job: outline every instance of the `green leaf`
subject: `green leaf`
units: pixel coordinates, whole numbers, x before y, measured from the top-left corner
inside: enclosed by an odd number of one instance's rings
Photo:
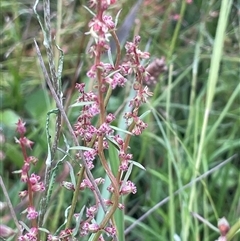
[[[3,124],[8,127],[15,128],[16,126],[16,124],[20,118],[20,116],[12,110],[8,109],[6,110],[5,110],[1,112],[0,111],[1,121],[1,125]]]
[[[71,164],[67,161],[66,163],[68,164],[70,171],[70,175],[71,181],[73,184],[75,189],[76,187],[76,180],[73,168]]]
[[[95,103],[92,101],[89,101],[85,102],[77,102],[69,106],[70,108],[84,106],[89,105]]]
[[[72,146],[74,147],[70,147],[69,150],[79,150],[88,151],[93,150],[93,148],[82,146]]]
[[[74,238],[76,236],[79,231],[80,226],[80,222],[82,219],[83,213],[85,209],[85,205],[84,205],[81,210],[76,219],[77,223],[76,221],[76,225],[74,229],[73,230],[73,234],[72,234]]]
[[[141,169],[145,171],[146,171],[145,167],[141,164],[139,162],[133,161],[132,160],[128,162],[131,163],[135,166],[136,166]]]
[[[132,135],[134,134],[130,132],[121,128],[119,128],[115,126],[110,125],[111,128],[119,132],[121,132]]]
[[[148,110],[142,114],[139,118],[142,119],[150,113],[153,111],[150,110]]]
[[[45,118],[45,113],[46,113],[49,106],[49,101],[47,96],[44,90],[40,89],[38,89],[30,94],[26,99],[25,108],[28,112],[33,118],[38,120],[41,118]]]

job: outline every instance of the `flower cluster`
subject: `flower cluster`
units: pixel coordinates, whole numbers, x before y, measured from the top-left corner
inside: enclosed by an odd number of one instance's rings
[[[131,193],[134,194],[137,192],[137,189],[134,183],[129,180],[126,182],[122,181],[121,180],[120,185],[121,183],[120,192],[119,191],[120,195],[126,195]],[[113,193],[114,191],[114,189],[112,185],[111,185],[106,189],[110,192]]]
[[[112,17],[104,13],[108,8],[108,7],[116,2],[116,0],[104,0],[98,1],[94,0],[96,1],[90,1],[90,8],[94,8],[97,9],[97,15],[90,21],[89,26],[90,30],[85,34],[91,34],[92,36],[95,40],[96,44],[91,47],[91,51],[95,56],[109,49],[109,46],[107,42],[109,41],[109,35],[110,37],[109,31],[113,30],[115,28],[115,24],[112,20]]]
[[[96,14],[89,24],[89,34],[94,38],[95,42],[89,49],[90,56],[95,58],[94,64],[89,69],[87,73],[87,77],[93,79],[96,87],[96,91],[85,92],[85,83],[77,83],[76,88],[79,93],[79,97],[77,101],[83,103],[82,108],[75,125],[75,133],[90,150],[83,151],[83,155],[78,157],[84,159],[90,171],[94,168],[94,161],[99,158],[109,176],[111,171],[106,162],[103,150],[109,149],[109,139],[118,146],[119,167],[118,170],[119,179],[110,174],[111,184],[107,189],[113,196],[111,200],[104,200],[105,205],[110,208],[115,208],[123,209],[124,205],[118,202],[118,196],[137,193],[137,188],[133,182],[129,180],[121,180],[123,173],[127,171],[130,163],[133,158],[132,154],[128,152],[128,148],[129,140],[122,137],[118,134],[115,134],[111,126],[112,122],[117,118],[113,113],[106,113],[106,107],[105,96],[108,100],[109,89],[112,90],[118,87],[124,87],[127,82],[127,76],[131,75],[135,75],[135,81],[132,88],[135,90],[135,95],[129,104],[132,110],[124,115],[130,132],[134,135],[140,135],[147,126],[139,116],[139,109],[142,104],[147,102],[147,98],[152,95],[147,86],[142,85],[148,81],[150,76],[142,64],[142,59],[149,59],[149,52],[143,52],[139,49],[140,37],[136,36],[133,42],[127,42],[125,46],[126,54],[124,62],[116,61],[115,66],[114,63],[101,62],[101,55],[109,49],[109,37],[111,32],[115,30],[115,24],[111,16],[105,13],[109,6],[116,1],[104,0],[96,1],[90,1],[90,8],[96,9]],[[116,229],[110,221],[105,227],[95,223],[95,216],[98,211],[99,205],[98,199],[95,204],[86,208],[86,220],[82,220],[80,227],[80,234],[83,236],[100,231],[100,230],[113,237],[116,235]],[[86,187],[94,192],[94,187],[88,178],[84,178],[81,183],[79,189],[83,191]],[[66,182],[64,186],[70,190],[74,190],[73,184]],[[98,185],[104,181],[101,177],[94,181]],[[98,240],[104,240],[102,234]],[[113,198],[117,198],[117,205]],[[96,126],[96,119],[98,119],[98,123]]]
[[[31,228],[29,232],[24,235],[22,235],[17,239],[20,241],[31,241],[29,240],[33,241],[37,241],[38,229],[34,227],[32,228]]]
[[[17,124],[17,132],[21,135],[19,139],[16,138],[16,142],[21,145],[23,155],[24,157],[24,163],[22,168],[20,172],[21,174],[21,181],[27,183],[29,188],[28,191],[26,190],[19,193],[19,197],[23,197],[27,195],[29,191],[34,192],[40,192],[45,190],[45,188],[43,182],[40,182],[41,177],[35,174],[31,174],[31,176],[29,176],[29,171],[32,163],[34,166],[38,160],[34,157],[33,156],[29,156],[28,157],[26,148],[31,148],[34,143],[25,137],[24,135],[26,131],[25,124],[22,120],[19,120]]]
[[[27,217],[29,220],[35,220],[38,216],[38,212],[36,210],[34,206],[33,199],[33,194],[37,192],[41,192],[45,190],[45,186],[44,186],[43,182],[40,181],[41,177],[33,173],[30,175],[29,173],[31,165],[35,165],[37,161],[35,157],[27,155],[27,148],[31,149],[31,148],[34,143],[28,139],[24,136],[26,132],[25,123],[21,120],[19,120],[17,124],[17,131],[20,135],[19,139],[16,138],[16,141],[21,147],[24,159],[24,163],[21,170],[20,169],[21,177],[21,181],[26,183],[29,189],[25,190],[24,190],[19,193],[19,197],[23,198],[24,197],[28,195],[29,199],[29,201],[27,211]],[[30,240],[37,240],[38,229],[34,226],[30,231],[25,234],[21,236],[17,239],[21,241]],[[33,224],[35,226],[36,222],[34,221]]]
[[[129,146],[130,136],[139,135],[147,128],[147,124],[142,120],[139,114],[140,108],[152,94],[144,84],[149,80],[150,75],[142,64],[142,59],[149,59],[150,53],[139,50],[140,36],[136,36],[132,42],[127,42],[125,46],[125,53],[124,61],[121,62],[120,46],[115,33],[116,28],[114,19],[107,12],[108,8],[117,1],[115,0],[90,0],[89,5],[96,13],[89,23],[89,30],[86,34],[90,35],[94,39],[94,43],[89,49],[89,56],[95,59],[86,76],[94,81],[94,87],[92,91],[86,92],[84,83],[77,83],[75,87],[79,93],[78,102],[81,109],[74,127],[74,134],[71,128],[69,128],[76,144],[79,140],[84,147],[84,151],[79,151],[75,156],[82,161],[83,167],[76,175],[78,179],[74,183],[72,174],[76,171],[71,172],[71,182],[67,181],[62,181],[61,185],[68,190],[74,192],[72,203],[65,229],[57,231],[57,235],[52,235],[49,231],[38,226],[42,217],[35,208],[34,199],[36,193],[44,191],[48,185],[49,180],[47,175],[55,177],[51,171],[56,170],[57,164],[54,169],[46,169],[46,187],[42,181],[40,176],[34,173],[30,173],[30,168],[38,162],[37,158],[28,155],[28,149],[32,148],[34,143],[25,136],[26,132],[25,123],[20,119],[17,124],[17,131],[21,137],[15,141],[20,145],[22,152],[24,161],[21,170],[17,172],[21,174],[20,180],[26,184],[27,188],[19,193],[19,197],[23,198],[27,197],[28,203],[26,210],[26,215],[28,222],[31,226],[21,233],[17,240],[21,241],[30,240],[39,240],[42,231],[48,234],[47,241],[62,240],[73,240],[73,236],[77,233],[81,236],[85,236],[91,234],[95,234],[99,241],[104,241],[104,236],[111,236],[115,240],[117,232],[113,219],[113,214],[117,209],[124,210],[124,204],[120,203],[120,197],[129,194],[135,194],[137,190],[136,186],[132,181],[128,180],[129,174],[129,163],[133,162],[133,154],[129,152]],[[115,132],[114,126],[117,116],[112,113],[108,113],[108,104],[112,90],[125,86],[126,84],[131,85],[135,92],[134,96],[129,103],[129,112],[123,114],[127,125],[124,137]],[[79,192],[89,190],[94,194],[95,200],[93,204],[88,205],[85,209],[83,214],[75,214],[76,222],[79,226],[75,229],[71,228],[71,223]],[[97,166],[101,164],[111,183],[107,189],[110,195],[105,200],[99,193],[98,186],[104,183],[105,180],[101,177],[95,178],[91,172],[94,168],[98,160]],[[106,60],[102,61],[102,54],[110,49],[109,39],[112,34],[118,46],[115,64],[112,59],[108,63]],[[118,160],[110,160],[112,164],[115,161],[118,165],[118,170],[114,173],[108,161],[109,156],[107,152],[111,143],[115,144],[118,155]],[[99,210],[100,204],[105,214],[100,223],[96,223],[96,216]],[[128,76],[134,76],[135,80],[133,84],[128,80]],[[43,205],[43,217],[46,210],[47,202]],[[58,134],[55,139],[58,140]],[[52,190],[49,186],[48,190]]]
[[[47,240],[48,241],[57,241],[61,240],[70,241],[74,240],[72,238],[72,229],[68,228],[69,229],[62,230],[59,235],[59,236],[49,234]]]

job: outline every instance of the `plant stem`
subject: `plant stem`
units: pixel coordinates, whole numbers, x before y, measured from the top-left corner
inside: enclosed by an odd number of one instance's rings
[[[179,18],[176,26],[174,32],[170,47],[170,49],[168,53],[168,60],[170,60],[175,49],[177,40],[178,38],[179,33],[182,22],[186,8],[186,0],[182,0],[181,8]]]
[[[40,63],[45,79],[49,87],[50,91],[63,118],[72,137],[73,141],[76,146],[79,146],[79,143],[77,138],[67,116],[63,106],[56,93],[54,89],[50,79],[47,72],[40,50],[37,43],[35,39],[34,40],[34,41],[37,53]],[[81,157],[82,163],[85,168],[87,174],[89,179],[95,190],[100,202],[101,206],[106,210],[105,205],[98,187],[96,184],[93,176],[87,165],[86,161],[81,150],[79,153]]]

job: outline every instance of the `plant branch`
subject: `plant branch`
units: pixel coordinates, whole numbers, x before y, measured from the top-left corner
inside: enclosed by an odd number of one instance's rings
[[[40,63],[45,79],[48,85],[52,95],[61,114],[63,118],[72,137],[73,141],[76,146],[79,146],[79,144],[78,140],[70,123],[63,106],[56,93],[54,89],[50,79],[47,72],[40,50],[37,43],[35,39],[34,40],[34,41],[37,53]],[[99,189],[95,182],[94,178],[86,163],[86,161],[81,150],[79,153],[81,157],[82,163],[85,168],[85,169],[90,181],[94,188],[99,199],[100,203],[103,208],[103,210],[106,210],[106,208],[102,197],[101,196]]]

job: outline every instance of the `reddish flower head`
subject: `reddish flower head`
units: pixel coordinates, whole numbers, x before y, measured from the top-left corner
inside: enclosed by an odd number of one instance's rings
[[[23,122],[20,118],[16,124],[17,126],[16,130],[19,134],[24,135],[26,132],[25,124],[27,123]]]

